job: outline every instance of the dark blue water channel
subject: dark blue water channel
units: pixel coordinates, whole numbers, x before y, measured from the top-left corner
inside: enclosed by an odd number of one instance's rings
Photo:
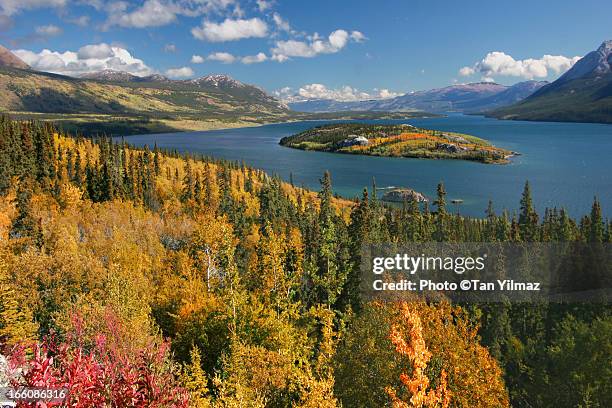
[[[612,125],[572,123],[505,121],[481,117],[451,114],[447,117],[405,120],[371,121],[367,123],[408,123],[420,127],[471,134],[488,140],[497,146],[520,152],[509,165],[490,165],[458,160],[437,160],[377,157],[301,151],[280,146],[278,142],[281,138],[327,122],[299,122],[268,125],[259,127],[210,131],[128,136],[125,140],[134,145],[156,144],[163,148],[202,153],[210,156],[243,162],[288,180],[291,172],[295,184],[318,190],[320,176],[327,170],[331,172],[334,192],[346,197],[359,196],[363,188],[371,186],[374,177],[378,187],[393,186],[410,187],[430,197],[435,196],[437,182],[444,181],[449,199],[463,199],[463,204],[457,209],[464,215],[483,216],[488,200],[492,199],[497,210],[507,209],[514,211],[518,209],[521,191],[526,180],[531,183],[534,201],[540,212],[546,207],[565,207],[574,217],[587,213],[595,195],[601,200],[605,216],[612,217]]]

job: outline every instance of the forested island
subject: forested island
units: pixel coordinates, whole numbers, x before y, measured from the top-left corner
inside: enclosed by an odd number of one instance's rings
[[[16,121],[0,116],[0,378],[14,386],[67,388],[69,397],[62,406],[84,408],[104,406],[167,407],[477,407],[611,407],[609,387],[612,319],[609,304],[513,303],[374,302],[362,297],[358,289],[362,244],[386,242],[575,242],[611,245],[612,224],[603,218],[600,203],[595,199],[590,213],[574,220],[562,208],[536,212],[527,183],[517,213],[495,211],[491,202],[483,219],[454,215],[448,210],[445,186],[440,184],[431,208],[412,199],[402,207],[385,205],[365,188],[361,197],[350,200],[334,197],[330,173],[323,174],[319,193],[304,189],[243,164],[153,148],[136,148],[104,138],[69,137],[50,123]]]
[[[510,158],[518,153],[493,146],[485,140],[474,136],[450,132],[418,128],[407,124],[393,125],[375,125],[345,123],[318,126],[292,136],[286,137],[279,140],[281,145],[298,149],[353,154],[371,155],[375,156],[470,160],[485,163],[507,163]]]

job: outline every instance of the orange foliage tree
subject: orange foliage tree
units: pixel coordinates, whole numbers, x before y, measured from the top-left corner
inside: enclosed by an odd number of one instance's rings
[[[399,354],[407,357],[412,365],[412,374],[401,373],[400,380],[407,388],[411,395],[408,403],[401,399],[392,387],[387,387],[386,391],[390,396],[393,408],[448,407],[451,399],[451,393],[447,386],[447,372],[442,368],[438,387],[434,389],[430,388],[430,381],[425,372],[428,363],[432,356],[425,343],[421,320],[416,311],[411,310],[407,302],[401,302],[400,314],[408,330],[408,338],[405,338],[402,328],[399,324],[392,325],[389,337]]]

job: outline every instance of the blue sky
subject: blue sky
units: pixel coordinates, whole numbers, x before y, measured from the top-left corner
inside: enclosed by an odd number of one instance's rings
[[[552,80],[565,71],[581,56],[597,47],[603,40],[612,39],[612,1],[600,1],[426,1],[310,0],[306,1],[234,0],[0,0],[0,42],[38,69],[74,75],[103,68],[126,70],[138,75],[156,72],[178,78],[189,78],[214,73],[226,73],[242,81],[255,84],[285,97],[333,97],[346,100],[390,96],[400,93],[481,80],[510,84],[529,79]]]

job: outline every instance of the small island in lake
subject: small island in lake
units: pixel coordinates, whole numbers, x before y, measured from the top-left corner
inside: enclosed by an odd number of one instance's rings
[[[507,163],[509,158],[518,153],[493,146],[487,141],[474,136],[451,132],[417,128],[408,124],[390,125],[345,124],[331,124],[312,128],[298,134],[280,139],[280,145],[300,149],[340,153],[395,157],[427,158],[436,159],[457,159],[478,161],[484,163]]]

